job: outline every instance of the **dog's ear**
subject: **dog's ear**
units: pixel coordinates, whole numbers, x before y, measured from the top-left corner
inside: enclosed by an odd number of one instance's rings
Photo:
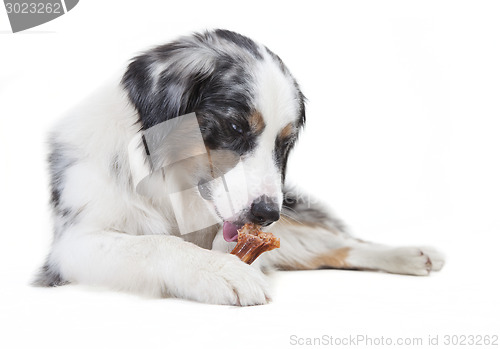
[[[146,129],[165,121],[194,111],[202,98],[204,87],[209,80],[216,62],[213,53],[200,46],[196,41],[181,40],[173,43],[157,47],[139,56],[135,57],[129,65],[121,81],[122,85],[128,94],[129,99],[138,112],[142,128]]]

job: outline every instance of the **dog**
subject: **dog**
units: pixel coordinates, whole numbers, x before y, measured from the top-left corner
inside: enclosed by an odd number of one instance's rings
[[[246,306],[264,304],[271,300],[267,271],[330,268],[383,271],[392,273],[424,276],[443,267],[444,257],[431,247],[392,247],[360,240],[352,236],[341,221],[319,203],[310,201],[306,195],[286,183],[287,159],[306,120],[305,99],[297,82],[280,58],[266,47],[242,35],[226,30],[214,30],[194,34],[151,49],[133,58],[119,79],[97,91],[61,121],[50,135],[49,169],[54,226],[54,237],[50,252],[33,284],[43,286],[56,286],[72,283],[95,285],[158,297],[175,297],[208,303]],[[255,223],[280,238],[281,248],[265,253],[251,266],[229,253],[234,247],[238,229],[247,222]]]

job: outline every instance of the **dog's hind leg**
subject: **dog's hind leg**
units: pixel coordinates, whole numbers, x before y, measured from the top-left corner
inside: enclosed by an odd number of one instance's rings
[[[263,255],[261,263],[262,267],[271,267],[290,270],[317,269],[322,267],[347,269],[378,270],[392,273],[414,275],[427,275],[432,271],[440,270],[444,264],[444,257],[432,247],[394,247],[363,241],[352,237],[346,230],[342,223],[326,212],[317,205],[312,205],[304,200],[295,198],[291,200],[288,194],[289,202],[284,204],[281,218],[275,225],[271,227],[270,231],[281,239],[281,247]]]

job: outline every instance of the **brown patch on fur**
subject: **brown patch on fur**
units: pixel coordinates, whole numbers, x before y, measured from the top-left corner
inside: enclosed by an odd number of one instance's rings
[[[212,158],[211,157],[210,150],[207,146],[206,148],[207,154],[210,167],[210,170],[212,178],[216,178],[215,177],[213,166]]]
[[[307,262],[299,263],[301,262],[295,264],[286,266],[285,270],[305,270],[318,269],[324,267],[347,269],[352,267],[346,260],[349,255],[351,248],[349,247],[345,247],[336,249],[320,255]]]
[[[316,268],[322,267],[326,267],[347,268],[351,266],[345,261],[349,255],[351,248],[347,247],[342,248],[334,250],[319,256],[312,261],[312,264],[316,266]]]
[[[206,148],[207,157],[203,159],[203,165],[210,169],[210,174],[213,179],[228,171],[236,165],[240,159],[238,154],[230,150],[220,149],[214,150],[207,147]]]
[[[257,111],[256,111],[251,114],[251,115],[249,119],[249,123],[251,128],[253,132],[259,133],[262,132],[266,125],[264,121],[263,117],[261,113]]]
[[[279,135],[279,138],[284,139],[288,138],[289,137],[293,134],[295,130],[295,126],[291,123],[289,123],[282,129]]]

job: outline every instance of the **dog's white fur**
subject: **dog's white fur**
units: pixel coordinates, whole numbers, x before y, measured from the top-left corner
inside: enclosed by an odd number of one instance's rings
[[[323,262],[328,267],[380,270],[395,273],[418,275],[428,275],[431,270],[440,270],[444,261],[441,255],[433,249],[411,247],[395,248],[364,242],[353,238],[338,225],[321,222],[300,222],[300,212],[283,217],[268,229],[281,238],[281,248],[264,254],[251,266],[243,263],[236,257],[227,253],[235,246],[223,240],[221,229],[182,236],[176,226],[172,206],[167,198],[147,198],[130,189],[130,166],[129,142],[141,131],[136,110],[118,81],[113,81],[78,106],[58,124],[51,136],[51,142],[60,146],[68,162],[56,184],[60,187],[60,206],[68,209],[67,215],[56,210],[54,215],[55,239],[44,270],[56,270],[61,281],[97,285],[156,296],[170,296],[217,304],[253,305],[266,303],[270,298],[270,290],[263,270],[275,267],[290,269],[316,268]],[[236,185],[242,192],[232,192],[236,212],[243,210],[257,197],[265,194],[281,203],[283,199],[281,174],[273,161],[272,153],[277,135],[287,125],[296,119],[299,109],[295,88],[289,76],[285,75],[272,57],[261,47],[264,60],[249,65],[255,80],[255,104],[262,115],[266,125],[255,149],[250,155],[242,157],[246,178],[254,190],[247,192],[244,185]],[[225,201],[216,199],[225,195],[221,183],[212,188],[215,204],[222,220],[230,220],[234,214]],[[213,69],[213,56],[208,49],[204,54],[197,57],[198,68],[208,72]],[[207,213],[198,211],[186,204],[186,214],[202,221]],[[150,72],[158,85],[158,76],[169,64],[158,63]],[[228,50],[236,50],[231,44],[218,42],[213,44],[229,46]],[[342,258],[341,264],[325,262]],[[110,164],[117,164],[118,168],[110,172]],[[340,249],[346,253],[339,257]]]

